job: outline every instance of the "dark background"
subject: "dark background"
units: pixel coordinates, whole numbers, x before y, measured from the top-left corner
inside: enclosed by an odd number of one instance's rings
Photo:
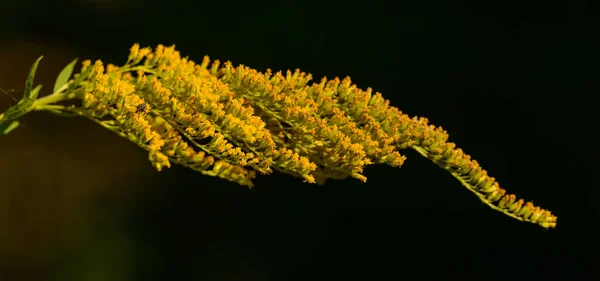
[[[598,159],[599,51],[598,4],[576,1],[219,1],[92,0],[68,1],[0,0],[0,86],[18,99],[29,66],[40,55],[44,55],[36,82],[45,84],[46,95],[60,69],[75,57],[97,59],[122,65],[132,43],[175,45],[184,54],[199,62],[205,55],[262,70],[302,69],[316,78],[351,76],[360,88],[372,87],[409,115],[424,116],[448,130],[453,141],[470,154],[510,192],[558,214],[558,227],[549,231],[510,218],[488,208],[448,174],[410,150],[404,167],[369,166],[366,185],[356,180],[330,181],[324,186],[309,185],[296,178],[275,174],[257,177],[252,191],[228,182],[196,174],[178,166],[159,173],[153,170],[144,153],[124,140],[84,120],[63,118],[35,112],[22,119],[25,125],[0,140],[0,279],[5,280],[308,280],[317,278],[377,280],[381,278],[423,280],[436,275],[438,280],[473,277],[482,280],[533,274],[536,279],[551,277],[571,278],[593,273],[598,260],[598,186],[593,165]],[[0,98],[1,112],[13,101],[4,94]]]

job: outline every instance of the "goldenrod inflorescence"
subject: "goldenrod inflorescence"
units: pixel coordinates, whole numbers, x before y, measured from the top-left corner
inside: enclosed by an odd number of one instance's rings
[[[35,101],[30,110],[47,110],[56,114],[84,116],[128,139],[147,151],[154,167],[159,170],[174,163],[186,166],[207,175],[216,176],[250,187],[256,171],[266,174],[275,170],[302,178],[307,182],[323,184],[327,179],[340,179],[352,177],[366,182],[363,170],[366,165],[385,163],[395,167],[401,166],[406,159],[399,150],[410,148],[415,150],[449,172],[484,202],[493,208],[517,219],[538,224],[546,228],[556,226],[556,217],[549,212],[510,195],[472,159],[448,140],[448,134],[441,128],[429,124],[426,118],[410,117],[394,107],[379,93],[357,88],[349,78],[326,80],[309,84],[312,76],[299,70],[273,73],[270,69],[263,73],[242,65],[235,67],[229,62],[212,61],[206,56],[199,65],[182,55],[173,47],[158,46],[154,50],[134,44],[124,66],[87,61],[83,62],[81,72],[63,85],[57,85],[53,94]],[[68,99],[80,99],[82,106],[59,106],[54,103]]]

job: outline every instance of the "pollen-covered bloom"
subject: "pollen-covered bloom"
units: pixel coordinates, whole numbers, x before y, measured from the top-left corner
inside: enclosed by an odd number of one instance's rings
[[[508,194],[470,157],[448,140],[448,135],[443,129],[429,124],[426,118],[409,117],[393,106],[379,93],[360,89],[348,79],[326,79],[311,84],[312,76],[299,70],[283,72],[260,71],[241,65],[236,67],[229,62],[212,61],[206,56],[199,65],[182,55],[173,47],[141,48],[137,44],[132,47],[126,64],[121,66],[109,65],[105,68],[102,62],[84,62],[81,73],[74,77],[75,93],[82,101],[81,114],[110,129],[148,151],[150,160],[158,170],[175,163],[189,167],[204,174],[221,177],[251,187],[256,171],[266,175],[274,170],[303,178],[306,182],[323,184],[327,179],[341,179],[349,177],[367,181],[362,169],[367,165],[384,163],[398,168],[407,158],[399,152],[408,148],[414,149],[454,175],[465,186],[491,207],[517,219],[536,223],[544,227],[555,227],[556,217],[549,212]]]

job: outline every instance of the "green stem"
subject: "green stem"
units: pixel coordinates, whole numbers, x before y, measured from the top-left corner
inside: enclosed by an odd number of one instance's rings
[[[77,96],[75,92],[65,93],[58,92],[38,99],[33,103],[32,110],[43,110],[43,108],[49,106],[47,105],[53,104],[58,102],[72,99],[77,98]]]
[[[152,70],[146,66],[142,66],[138,65],[139,66],[125,67],[121,68],[116,71],[117,72],[122,73],[127,72],[131,72],[135,71],[140,70],[146,73],[149,73],[155,75],[156,73],[156,71]]]

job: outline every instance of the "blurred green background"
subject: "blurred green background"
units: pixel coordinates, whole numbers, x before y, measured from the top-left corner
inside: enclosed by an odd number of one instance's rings
[[[45,85],[42,95],[47,93],[60,69],[75,57],[122,65],[131,45],[176,44],[177,49],[197,62],[205,55],[262,70],[302,69],[316,78],[351,76],[360,88],[372,87],[408,114],[428,117],[432,123],[448,129],[452,140],[481,163],[506,189],[559,214],[559,228],[550,232],[513,220],[486,207],[448,174],[409,150],[407,163],[400,169],[374,165],[366,170],[367,184],[352,180],[328,182],[326,186],[305,185],[302,180],[281,175],[258,176],[253,192],[223,180],[206,177],[176,166],[159,173],[152,169],[145,153],[123,139],[83,119],[58,117],[45,113],[31,113],[21,120],[24,125],[0,140],[0,280],[306,280],[318,276],[338,280],[349,277],[375,278],[407,278],[416,272],[423,278],[437,274],[468,276],[503,264],[520,254],[502,248],[507,245],[528,253],[518,259],[542,276],[585,272],[594,265],[587,257],[597,249],[595,221],[599,214],[591,160],[598,156],[591,124],[597,124],[598,63],[600,42],[596,28],[599,11],[582,1],[500,1],[339,1],[308,1],[62,0],[51,1],[3,0],[0,4],[0,87],[16,98],[21,96],[27,71],[38,55],[44,55],[35,80]],[[0,97],[0,113],[15,102],[3,93]]]

